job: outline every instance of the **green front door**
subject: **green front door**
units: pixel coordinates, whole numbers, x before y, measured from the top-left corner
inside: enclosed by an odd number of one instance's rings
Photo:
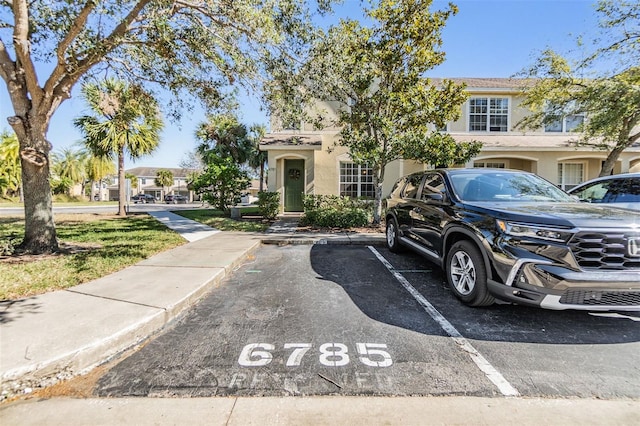
[[[305,181],[304,164],[304,160],[285,160],[284,193],[284,212],[303,212],[303,197]]]

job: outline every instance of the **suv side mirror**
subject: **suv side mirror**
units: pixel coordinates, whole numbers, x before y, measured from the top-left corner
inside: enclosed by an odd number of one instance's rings
[[[448,202],[447,197],[445,193],[427,193],[422,195],[422,199],[426,202],[432,204],[444,204]]]

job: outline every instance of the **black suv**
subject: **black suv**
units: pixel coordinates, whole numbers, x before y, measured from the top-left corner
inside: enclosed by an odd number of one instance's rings
[[[152,194],[138,194],[133,196],[132,195],[131,199],[135,204],[140,203],[155,203],[156,199],[155,198]]]
[[[386,202],[386,240],[390,251],[397,252],[407,247],[420,253],[444,269],[449,286],[459,299],[470,306],[484,306],[492,304],[496,299],[549,309],[612,310],[640,310],[640,213],[601,205],[597,206],[579,202],[549,182],[534,174],[513,170],[476,168],[472,169],[442,169],[413,174],[398,180]]]

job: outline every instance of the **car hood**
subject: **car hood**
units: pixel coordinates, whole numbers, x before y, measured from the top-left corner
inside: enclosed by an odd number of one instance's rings
[[[469,208],[481,210],[484,214],[488,213],[499,219],[528,223],[534,223],[569,227],[594,228],[602,227],[611,228],[630,225],[640,228],[640,212],[600,205],[593,205],[585,203],[564,203],[524,202],[520,203],[508,202],[499,203],[491,202],[480,202],[466,205]]]

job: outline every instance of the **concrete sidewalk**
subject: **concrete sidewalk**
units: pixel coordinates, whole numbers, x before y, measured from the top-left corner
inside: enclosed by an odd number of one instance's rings
[[[483,426],[512,425],[525,426],[558,425],[594,426],[637,425],[640,420],[639,402],[630,400],[609,401],[590,399],[543,399],[460,397],[382,397],[360,396],[329,396],[325,397],[288,397],[134,398],[75,399],[65,398],[20,401],[0,409],[0,420],[3,425],[63,426],[88,425],[199,425],[216,426],[245,425],[364,425],[466,425]]]

